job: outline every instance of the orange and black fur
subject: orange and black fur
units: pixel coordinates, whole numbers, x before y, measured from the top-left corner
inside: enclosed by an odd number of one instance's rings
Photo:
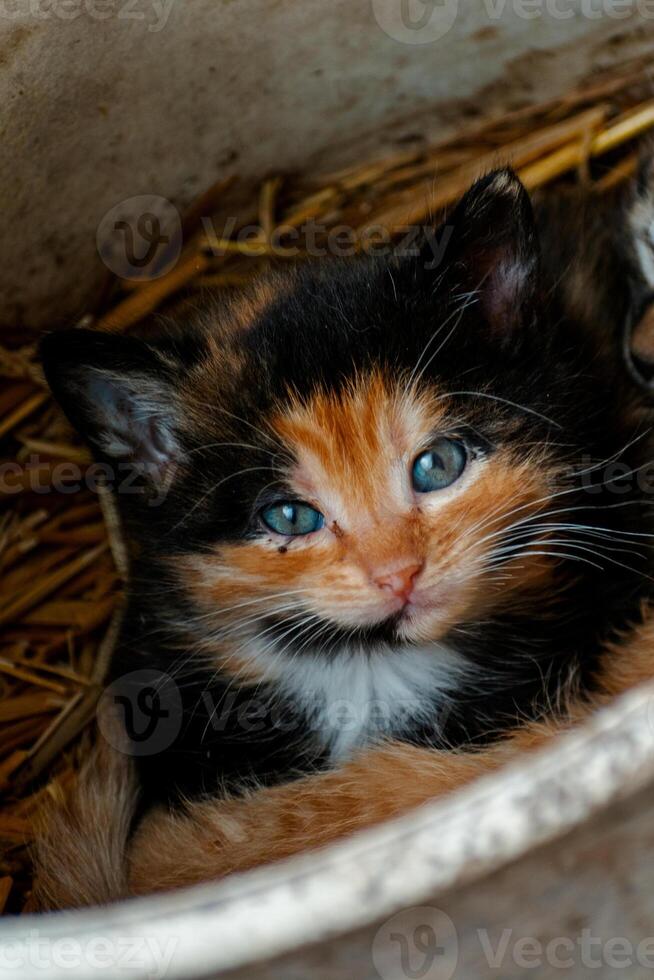
[[[652,592],[652,487],[643,476],[652,457],[649,406],[622,357],[623,326],[652,288],[638,235],[651,249],[650,225],[637,215],[649,186],[633,189],[627,206],[604,215],[579,203],[555,201],[533,212],[526,192],[511,171],[499,171],[477,182],[447,219],[447,249],[435,269],[429,235],[419,253],[303,267],[267,281],[226,309],[209,298],[195,319],[150,340],[78,330],[52,333],[41,346],[46,375],[67,416],[111,471],[133,555],[128,611],[112,674],[119,704],[141,707],[146,693],[166,723],[145,748],[132,743],[133,763],[103,747],[67,809],[53,815],[39,854],[42,905],[85,904],[223,875],[333,839],[455,787],[542,739],[608,696],[652,672],[643,609]],[[105,831],[105,869],[88,816]],[[86,847],[94,871],[79,876]]]

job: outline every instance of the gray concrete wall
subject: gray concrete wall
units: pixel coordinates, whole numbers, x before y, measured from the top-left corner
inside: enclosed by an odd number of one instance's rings
[[[124,198],[146,193],[161,194],[182,206],[222,174],[235,172],[248,179],[268,172],[351,161],[361,154],[383,152],[399,138],[420,133],[433,138],[470,121],[478,111],[496,112],[560,94],[590,72],[646,52],[654,32],[654,4],[639,0],[553,0],[525,0],[404,0],[414,29],[400,21],[402,0],[0,0],[0,102],[3,111],[0,150],[0,322],[42,326],[82,313],[103,272],[95,247],[95,231],[104,213]]]

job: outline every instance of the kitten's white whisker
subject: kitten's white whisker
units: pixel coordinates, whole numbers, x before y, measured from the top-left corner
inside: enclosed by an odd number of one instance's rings
[[[407,386],[407,391],[412,386],[417,386],[420,381],[424,376],[426,370],[459,326],[465,310],[476,302],[476,296],[474,300],[466,301],[448,317],[427,343],[419,360],[418,364],[433,340],[440,335],[444,328],[454,316],[458,317],[453,326],[439,346],[430,356],[421,369],[418,375],[415,374],[416,368],[413,370]]]
[[[429,337],[426,342],[412,370],[407,382],[404,387],[405,393],[409,393],[413,385],[414,378],[427,351],[431,345],[437,338],[451,320],[458,313],[458,308],[447,317]],[[443,273],[439,279],[437,285],[442,281]]]
[[[537,411],[528,407],[499,396],[487,392],[473,391],[456,391],[454,392],[447,392],[438,396],[438,400],[450,397],[461,396],[467,396],[484,398],[506,404],[521,411],[535,416],[559,429],[564,429],[561,424]]]
[[[238,609],[264,602],[269,602],[274,603],[277,599],[304,594],[313,591],[307,587],[300,589],[295,589],[277,593],[267,594],[230,606],[224,607],[217,605],[215,611],[207,614],[209,616],[222,614],[232,612]]]
[[[278,448],[285,449],[277,437],[273,437],[270,433],[265,432],[264,430],[245,419],[229,411],[223,407],[215,404],[198,402],[198,404],[212,412],[218,411],[230,418],[249,427],[267,441]]]
[[[213,493],[221,486],[230,480],[248,473],[260,471],[266,471],[270,468],[267,466],[257,466],[245,468],[229,474],[210,487],[186,512],[182,518],[172,527],[168,533],[171,533],[184,524],[190,515],[195,512],[200,505]]]
[[[231,657],[236,656],[243,650],[277,627],[277,623],[273,625],[265,630],[250,637],[234,651],[230,651]],[[216,705],[210,714],[201,737],[203,742],[210,725],[220,705]],[[261,681],[255,686],[254,695],[257,695],[263,683],[266,683],[269,678],[265,672]],[[235,675],[228,686],[225,693],[225,697],[234,685],[238,682],[239,678]],[[212,683],[214,678],[218,675],[219,671],[218,669],[211,679],[208,686]],[[264,649],[268,649],[267,645]]]
[[[252,623],[261,622],[261,620],[272,615],[278,615],[285,612],[290,612],[297,611],[297,603],[290,603],[282,606],[276,606],[270,609],[261,610],[249,616],[240,618],[224,627],[218,627],[213,635],[218,640],[223,640],[239,632]]]
[[[614,504],[590,505],[581,505],[570,507],[565,507],[552,511],[538,511],[528,515],[520,521],[508,527],[516,526],[523,521],[533,520],[546,514],[567,513],[578,511],[588,511],[604,509],[613,509],[621,507],[638,505],[643,506],[654,506],[651,502],[639,500],[627,500]],[[584,488],[578,487],[572,487],[537,499],[518,506],[504,513],[495,511],[494,516],[485,523],[477,526],[477,530],[484,529],[501,519],[505,519],[528,508],[532,509],[543,503],[550,503],[559,497],[571,493],[579,493]]]
[[[195,454],[217,448],[240,448],[263,453],[275,459],[276,458],[284,459],[288,462],[292,462],[290,455],[281,446],[275,451],[253,444],[249,444],[241,442],[216,442],[208,443],[192,449],[188,451],[189,455]]]

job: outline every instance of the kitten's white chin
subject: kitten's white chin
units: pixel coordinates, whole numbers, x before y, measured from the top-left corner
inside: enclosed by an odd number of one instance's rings
[[[465,657],[449,646],[437,641],[419,645],[381,645],[372,650],[351,645],[322,654],[317,650],[305,650],[300,656],[268,648],[258,651],[253,647],[250,652],[260,668],[265,664],[269,678],[304,711],[313,730],[334,762],[345,759],[355,750],[381,739],[409,734],[419,726],[432,726],[436,740],[449,701],[463,683],[469,666]]]

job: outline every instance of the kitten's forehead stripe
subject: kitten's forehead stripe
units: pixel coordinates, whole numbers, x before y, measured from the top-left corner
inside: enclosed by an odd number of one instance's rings
[[[298,460],[299,466],[294,476],[299,482],[324,490],[326,484],[339,498],[341,506],[385,510],[385,497],[401,496],[404,473],[398,462],[415,454],[432,431],[447,420],[445,402],[439,402],[436,392],[425,393],[390,382],[379,372],[358,379],[337,395],[319,391],[303,402],[295,398],[273,419],[273,427],[282,441],[289,446]]]

